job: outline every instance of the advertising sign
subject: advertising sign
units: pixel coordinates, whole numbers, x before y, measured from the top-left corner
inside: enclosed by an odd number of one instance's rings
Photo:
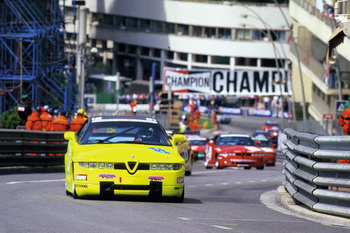
[[[256,70],[245,70],[241,69],[231,70],[222,70],[210,69],[206,70],[198,69],[189,70],[183,69],[165,68],[163,72],[163,91],[165,92],[170,90],[173,92],[194,92],[215,95],[291,95],[291,85],[289,77],[289,71],[284,69]]]

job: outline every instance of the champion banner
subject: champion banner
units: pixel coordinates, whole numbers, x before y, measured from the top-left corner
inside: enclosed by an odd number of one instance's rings
[[[216,95],[291,95],[291,87],[289,71],[284,69],[258,70],[245,70],[241,69],[231,70],[203,70],[199,69],[189,70],[181,69],[165,68],[163,74],[163,91],[165,92],[170,90],[175,93],[184,92],[200,93]]]

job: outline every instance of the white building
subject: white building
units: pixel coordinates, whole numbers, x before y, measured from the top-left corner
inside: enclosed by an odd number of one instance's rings
[[[123,77],[127,77],[133,80],[148,80],[151,75],[152,64],[156,62],[156,80],[161,81],[164,67],[193,69],[251,70],[255,71],[288,70],[288,60],[290,27],[288,6],[279,7],[274,4],[263,4],[255,5],[222,1],[205,1],[147,0],[86,0],[86,7],[88,11],[88,46],[97,48],[99,59],[98,65],[104,67],[101,72],[112,74],[119,72]],[[68,24],[67,28],[70,45],[74,43],[74,35],[77,30],[77,24]],[[73,18],[75,11],[73,7],[67,7],[66,18]],[[272,85],[278,85],[279,79],[275,72],[268,75],[274,75]],[[286,76],[284,81],[288,82],[290,77]]]

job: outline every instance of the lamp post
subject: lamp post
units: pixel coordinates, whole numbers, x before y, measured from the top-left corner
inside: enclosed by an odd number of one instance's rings
[[[295,40],[294,40],[292,28],[289,24],[289,23],[285,15],[280,6],[276,0],[273,0],[275,4],[277,4],[278,7],[284,19],[286,24],[289,29],[291,34],[290,38],[296,52],[296,53],[298,64],[299,75],[301,87],[302,99],[303,118],[303,128],[306,128],[306,107],[305,94],[303,82],[303,78],[301,69],[301,65],[298,47],[296,44]]]
[[[84,108],[84,103],[85,81],[85,57],[86,35],[86,28],[87,12],[87,8],[82,6],[79,6],[79,11],[78,32],[78,38],[76,63],[77,67],[76,66],[77,72],[77,83],[80,95],[78,99],[79,101],[79,108]]]
[[[291,38],[297,52],[298,65],[299,69],[299,74],[301,85],[302,100],[303,116],[303,124],[306,124],[306,110],[305,97],[305,93],[303,84],[303,80],[302,75],[300,62],[298,50],[295,43],[294,39],[291,35]],[[247,6],[243,4],[243,6],[254,14],[258,20],[259,20],[263,23],[266,30],[268,31],[267,23],[263,20],[259,14]],[[291,32],[291,27],[289,26],[288,21],[285,16],[283,12],[278,3],[274,0],[275,4],[277,4],[281,13],[282,13],[287,25]],[[273,41],[271,37],[270,36],[271,39],[275,54],[275,58],[277,55],[276,52],[276,48]],[[276,64],[278,70],[279,68],[277,58],[276,59]],[[295,114],[295,108],[293,105],[293,117]],[[279,74],[280,76],[280,72],[278,72]],[[303,126],[306,127],[306,125]],[[280,87],[281,89],[281,84]],[[281,94],[282,96],[282,91]]]

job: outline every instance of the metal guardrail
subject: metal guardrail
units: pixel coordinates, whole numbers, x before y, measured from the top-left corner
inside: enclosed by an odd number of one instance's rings
[[[350,217],[350,163],[339,163],[339,160],[350,160],[350,136],[321,136],[309,133],[297,132],[289,128],[283,131],[287,138],[283,143],[286,147],[282,150],[285,157],[283,163],[284,167],[283,172],[285,176],[283,183],[287,191],[297,203],[302,203],[314,211],[341,216]]]
[[[19,166],[43,166],[64,165],[64,155],[67,149],[67,140],[65,140],[63,136],[64,132],[48,132],[34,131],[22,130],[0,129],[0,167]]]

